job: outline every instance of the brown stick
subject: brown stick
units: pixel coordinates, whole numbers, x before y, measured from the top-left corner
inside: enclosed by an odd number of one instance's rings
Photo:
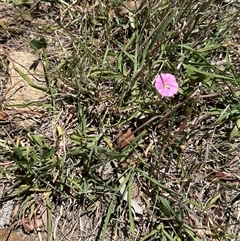
[[[138,127],[132,132],[128,134],[129,133],[124,134],[126,135],[125,138],[126,140],[131,136],[138,132],[147,125],[153,122],[159,118],[161,118],[161,123],[162,125],[171,114],[173,110],[175,111],[191,99],[193,99],[197,92],[197,89],[193,94],[182,102],[177,104],[170,110],[165,111],[163,116],[155,116],[151,118],[144,123]],[[237,88],[233,90],[228,90],[216,93],[213,93],[205,95],[200,95],[195,97],[196,100],[200,99],[213,98],[223,95],[224,95],[232,91],[237,92],[235,91],[240,91],[240,88]]]

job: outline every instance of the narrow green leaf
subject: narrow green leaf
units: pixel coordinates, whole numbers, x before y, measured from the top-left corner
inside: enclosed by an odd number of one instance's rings
[[[219,75],[212,72],[213,73],[205,71],[198,69],[191,65],[183,64],[183,65],[187,70],[196,71],[194,72],[199,73],[205,75],[209,77],[228,80],[233,80],[233,78],[222,75]]]
[[[236,122],[236,123],[231,132],[229,136],[229,141],[230,141],[236,136],[239,134],[240,126],[240,120],[239,118]]]
[[[218,194],[217,194],[211,198],[211,199],[207,201],[206,205],[205,210],[209,210],[207,209],[211,208],[211,207],[221,196],[219,192]]]
[[[175,12],[174,10],[170,15],[166,15],[166,16],[158,26],[158,28],[156,30],[155,35],[154,35],[152,40],[149,45],[148,50],[150,50],[153,46],[163,35],[166,29],[167,28],[174,17],[176,13]]]
[[[162,209],[164,210],[162,210],[164,214],[168,217],[170,217],[174,216],[175,212],[174,214],[174,211],[171,206],[169,202],[167,201],[169,200],[167,200],[161,196],[159,196],[159,198],[162,204]]]
[[[100,241],[104,241],[105,240],[108,228],[108,226],[111,216],[114,211],[113,207],[116,197],[114,196],[116,195],[112,196],[112,198],[108,208],[107,214],[104,220],[103,229]]]
[[[30,135],[29,136],[31,140],[34,144],[38,144],[40,147],[44,147],[44,144],[38,135],[32,134]]]
[[[20,69],[15,66],[14,67],[14,68],[18,73],[30,86],[39,90],[41,90],[45,92],[49,91],[47,90],[49,89],[45,86],[35,84],[27,74],[23,73]]]
[[[130,228],[132,236],[134,236],[134,221],[132,211],[132,202],[131,204],[132,196],[132,185],[133,185],[132,181],[134,177],[133,172],[131,172],[131,174],[129,178],[128,187],[128,198],[127,196],[128,202],[128,208],[129,216]]]
[[[51,238],[52,234],[51,236],[52,232],[52,209],[51,202],[49,198],[49,196],[46,197],[47,211],[47,241],[51,241],[52,240]]]

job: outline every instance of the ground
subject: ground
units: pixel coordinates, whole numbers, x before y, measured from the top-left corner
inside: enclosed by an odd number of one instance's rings
[[[239,119],[240,70],[239,59],[239,1],[147,1],[47,1],[14,1],[0,3],[0,171],[0,240],[142,240],[240,240],[239,231],[240,207],[239,176],[240,146]],[[160,96],[154,84],[155,76],[159,73],[170,73],[175,76],[179,86],[178,93],[171,97]]]

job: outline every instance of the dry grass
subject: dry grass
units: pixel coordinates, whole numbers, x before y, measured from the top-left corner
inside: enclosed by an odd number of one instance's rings
[[[19,227],[31,234],[27,239],[32,240],[42,237],[49,240],[239,240],[239,173],[238,169],[239,161],[239,51],[237,37],[239,14],[239,2],[193,1],[181,0],[174,3],[154,1],[137,1],[136,5],[130,1],[124,8],[120,1],[39,1],[34,4],[12,3],[0,7],[1,56],[2,98],[0,119],[0,163],[1,203],[2,207],[14,199],[14,208],[10,224],[10,228]],[[9,70],[8,65],[12,52],[17,50],[35,53],[39,63],[43,63],[45,82],[31,87],[45,92],[45,97],[31,103],[11,104],[6,96]],[[154,87],[153,81],[157,72],[168,72],[175,75],[180,86],[179,93],[170,99],[160,97]],[[19,73],[25,82],[31,85],[28,74]]]

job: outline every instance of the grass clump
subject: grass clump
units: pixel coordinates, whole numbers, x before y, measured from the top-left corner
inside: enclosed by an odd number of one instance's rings
[[[44,226],[48,228],[48,240],[58,238],[57,229],[69,215],[71,220],[64,228],[74,227],[76,235],[88,239],[107,240],[228,240],[239,237],[237,231],[239,216],[236,211],[239,190],[236,183],[239,140],[239,70],[236,60],[236,47],[235,38],[237,21],[239,14],[237,1],[223,2],[211,0],[205,2],[181,0],[176,2],[139,1],[124,3],[117,1],[110,2],[102,0],[95,3],[69,3],[62,1],[51,3],[40,2],[30,10],[32,15],[37,19],[36,8],[40,10],[38,14],[49,18],[49,23],[35,29],[36,33],[41,33],[48,44],[43,46],[42,52],[34,48],[45,65],[47,85],[51,107],[43,118],[47,125],[42,124],[32,132],[27,130],[24,138],[29,144],[25,145],[10,138],[2,147],[1,159],[12,161],[2,168],[2,178],[7,178],[9,182],[7,190],[4,195],[4,199],[14,198],[20,205],[16,219],[25,218],[43,220]],[[179,83],[179,93],[171,98],[162,98],[155,90],[153,80],[158,73],[172,73]],[[42,215],[32,215],[39,205],[40,201],[47,211],[42,211]],[[59,207],[66,211],[56,215]],[[84,227],[76,228],[80,221],[84,223]],[[56,45],[51,44],[50,37],[55,40]],[[39,42],[35,40],[31,42],[36,47]],[[26,222],[21,222],[26,232]],[[30,233],[37,227],[27,229]],[[20,3],[19,10],[24,7]],[[48,15],[44,8],[48,8]]]

